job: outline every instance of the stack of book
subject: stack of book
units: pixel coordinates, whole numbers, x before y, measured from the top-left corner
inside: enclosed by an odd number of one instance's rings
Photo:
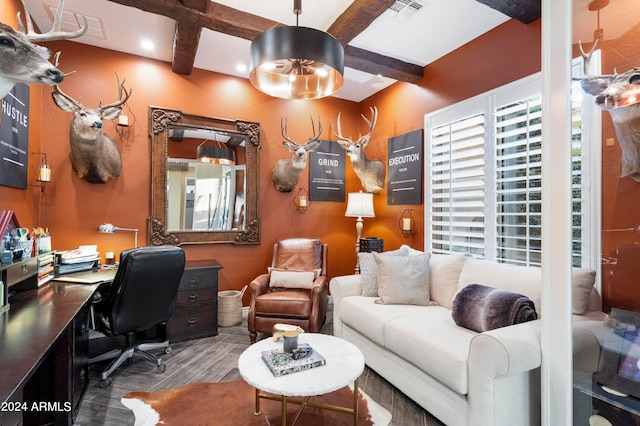
[[[320,366],[326,365],[326,361],[324,357],[316,351],[311,348],[308,344],[301,344],[297,347],[302,351],[306,351],[307,355],[299,359],[294,359],[292,354],[287,353],[280,349],[275,349],[262,352],[262,358],[274,376],[281,376],[297,372],[306,370]]]
[[[97,246],[93,245],[88,246],[81,246],[75,249],[57,252],[56,273],[57,275],[88,270],[96,268],[100,266],[99,257],[99,252],[96,251]]]

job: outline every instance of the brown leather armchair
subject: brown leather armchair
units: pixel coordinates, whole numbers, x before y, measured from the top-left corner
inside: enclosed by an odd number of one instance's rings
[[[248,327],[251,342],[255,343],[258,332],[271,334],[273,326],[278,323],[285,323],[299,326],[307,332],[319,332],[326,320],[328,297],[327,256],[328,246],[317,239],[293,238],[279,240],[274,246],[270,272],[256,277],[249,285],[251,299],[248,317]],[[287,278],[285,285],[281,282],[283,276]]]

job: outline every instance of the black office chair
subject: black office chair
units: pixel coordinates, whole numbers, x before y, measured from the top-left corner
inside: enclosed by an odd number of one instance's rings
[[[113,281],[101,301],[96,304],[96,323],[98,330],[108,336],[125,336],[125,346],[89,359],[89,364],[115,358],[101,374],[100,386],[104,388],[109,386],[112,380],[110,376],[121,364],[137,355],[156,364],[156,371],[163,373],[166,368],[161,359],[147,352],[149,350],[165,348],[165,353],[171,353],[169,341],[134,344],[135,334],[152,328],[169,320],[174,311],[178,287],[185,268],[185,256],[182,248],[171,246],[148,246],[123,251],[120,256],[120,264]]]

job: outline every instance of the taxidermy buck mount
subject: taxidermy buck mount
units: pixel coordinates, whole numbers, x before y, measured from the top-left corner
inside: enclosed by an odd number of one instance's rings
[[[86,108],[82,104],[60,90],[59,86],[55,85],[52,94],[53,99],[56,105],[63,110],[72,113],[74,117],[71,122],[70,129],[70,145],[71,149],[70,156],[72,167],[79,177],[85,179],[90,183],[106,183],[108,179],[118,178],[121,171],[121,153],[115,142],[102,132],[103,119],[112,120],[119,116],[123,105],[129,98],[132,91],[124,89],[124,83],[116,72],[119,93],[117,101],[94,109]],[[123,91],[125,95],[123,100]]]
[[[316,131],[312,116],[311,120],[313,136],[309,138],[306,144],[298,144],[288,136],[287,127],[287,118],[281,118],[281,127],[282,135],[285,140],[282,143],[285,148],[293,154],[287,159],[281,159],[276,162],[272,170],[272,178],[276,189],[281,192],[290,192],[297,186],[301,172],[305,169],[309,152],[317,150],[320,145],[319,139],[322,132],[322,124],[318,116],[318,131],[316,135]]]
[[[580,52],[584,62],[584,77],[579,82],[586,93],[596,96],[595,102],[601,109],[606,110],[610,113],[620,145],[622,152],[621,171],[621,177],[629,177],[640,183],[640,68],[636,67],[622,74],[618,74],[614,69],[614,74],[608,75],[590,76],[588,70],[591,57],[600,39],[599,36],[587,55],[585,53],[580,42],[579,44]]]
[[[363,114],[361,115],[369,127],[369,132],[363,136],[359,136],[358,140],[354,142],[351,138],[347,138],[342,135],[339,112],[337,122],[337,133],[335,130],[332,121],[330,124],[332,132],[340,146],[345,149],[351,161],[352,166],[356,174],[359,178],[366,192],[370,192],[376,194],[380,193],[383,188],[385,179],[385,167],[382,161],[378,159],[369,160],[365,152],[365,148],[369,143],[377,122],[378,112],[376,107],[370,107],[371,115],[371,120],[367,119]]]
[[[51,51],[45,47],[31,43],[76,38],[84,35],[89,27],[85,16],[83,28],[72,32],[64,32],[60,30],[62,22],[62,15],[64,0],[60,0],[56,13],[52,30],[47,33],[38,34],[34,30],[31,17],[23,0],[22,4],[25,11],[26,31],[18,11],[17,18],[19,25],[19,32],[0,22],[0,99],[5,97],[17,83],[54,85],[63,81],[65,74],[47,60],[51,57]]]

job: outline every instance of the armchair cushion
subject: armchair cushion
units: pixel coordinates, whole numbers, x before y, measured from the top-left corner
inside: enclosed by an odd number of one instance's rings
[[[315,275],[314,271],[290,271],[273,268],[270,272],[270,287],[293,288],[300,288],[309,289],[313,286]]]
[[[280,291],[273,291],[262,295],[256,299],[255,309],[256,315],[263,317],[298,319],[304,320],[309,318],[309,314],[311,311],[312,301],[311,294],[308,292],[293,290],[284,290]]]

